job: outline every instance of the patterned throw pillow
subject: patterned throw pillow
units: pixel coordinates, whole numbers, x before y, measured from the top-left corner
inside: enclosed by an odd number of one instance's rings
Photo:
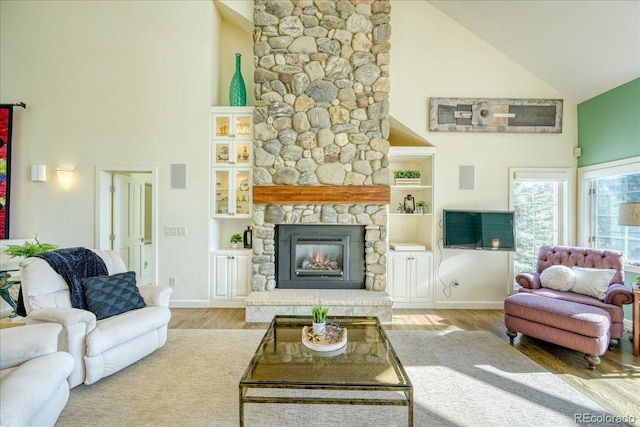
[[[97,276],[86,278],[82,280],[82,285],[89,310],[96,315],[97,320],[103,319],[135,309],[144,308],[146,305],[136,285],[136,281],[135,272],[130,271],[123,273],[116,274],[109,276]]]
[[[568,291],[573,287],[575,280],[575,272],[570,268],[563,265],[555,265],[547,268],[540,274],[540,279],[542,287],[563,291]]]

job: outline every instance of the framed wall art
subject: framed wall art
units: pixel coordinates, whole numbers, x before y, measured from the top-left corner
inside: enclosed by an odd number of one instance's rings
[[[493,132],[516,133],[562,133],[563,99],[523,99],[501,98],[430,98],[429,113],[429,130],[441,132]]]

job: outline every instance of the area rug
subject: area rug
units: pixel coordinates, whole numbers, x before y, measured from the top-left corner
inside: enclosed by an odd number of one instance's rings
[[[406,331],[392,330],[387,333],[414,386],[414,426],[562,426],[589,425],[620,425],[598,405],[491,333],[483,331]],[[69,401],[55,426],[237,426],[239,420],[238,383],[264,332],[260,330],[181,330],[170,330],[167,345],[133,365],[90,386],[82,385],[72,389]],[[247,426],[407,426],[407,411],[406,407],[333,405],[248,404],[244,406]]]

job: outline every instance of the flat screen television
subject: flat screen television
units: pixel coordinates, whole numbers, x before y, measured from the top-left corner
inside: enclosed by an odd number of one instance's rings
[[[469,249],[503,251],[515,251],[514,224],[514,211],[480,211],[458,210],[443,210],[443,248]]]

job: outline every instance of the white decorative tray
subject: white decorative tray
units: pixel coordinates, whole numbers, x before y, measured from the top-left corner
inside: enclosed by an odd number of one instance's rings
[[[331,342],[326,339],[326,335],[318,336],[318,340],[313,343],[308,334],[312,333],[312,326],[304,326],[302,330],[302,341],[305,346],[311,350],[322,352],[329,352],[337,350],[342,348],[346,346],[347,340],[347,328],[342,328],[342,335],[340,341]]]

